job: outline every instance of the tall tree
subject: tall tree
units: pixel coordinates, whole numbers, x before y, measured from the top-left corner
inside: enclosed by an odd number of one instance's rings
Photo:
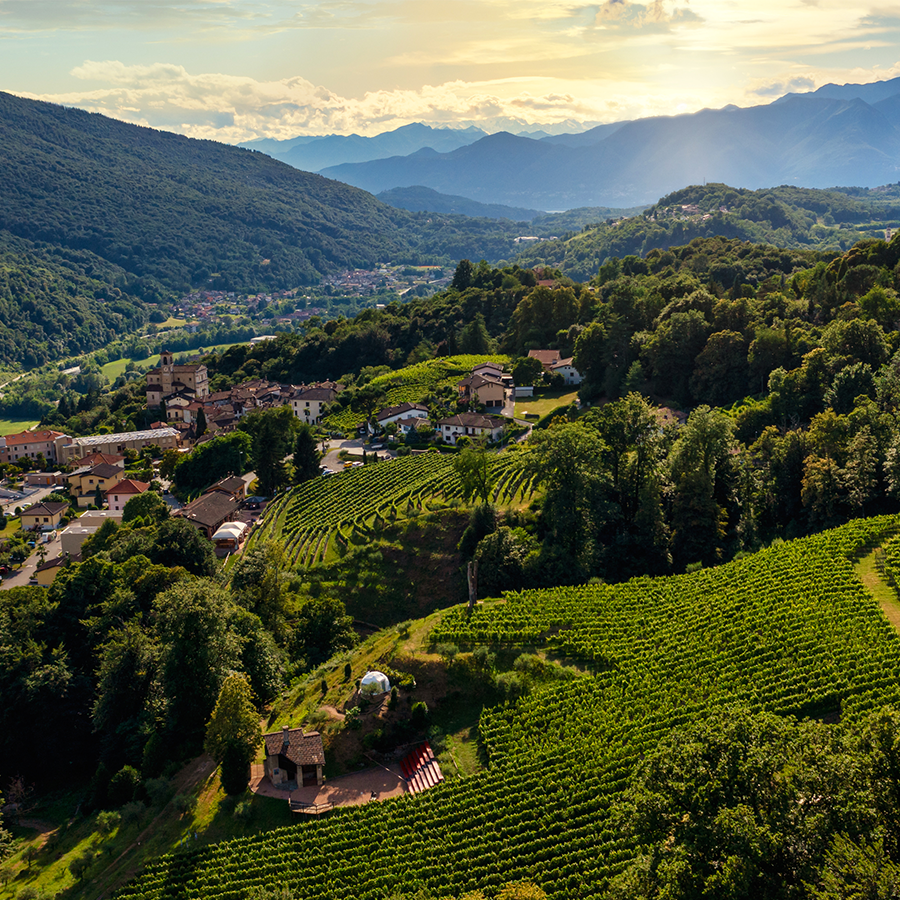
[[[239,658],[239,642],[228,627],[231,602],[224,587],[206,578],[177,584],[158,596],[153,606],[160,645],[160,675],[162,691],[166,702],[166,729],[174,748],[194,752],[198,746],[222,685],[229,671],[236,668]]]
[[[476,443],[464,448],[453,460],[453,466],[461,485],[464,499],[468,501],[476,496],[484,506],[489,504],[491,491],[496,480],[493,469],[494,456],[480,443]]]
[[[301,423],[297,432],[294,444],[293,464],[294,468],[294,482],[299,484],[319,476],[320,472],[320,459],[315,438],[310,427],[304,423]]]
[[[254,411],[241,420],[240,428],[251,435],[253,464],[263,494],[270,496],[277,492],[287,481],[286,471],[284,461],[293,448],[294,435],[300,424],[289,406],[282,406],[278,408]]]
[[[243,675],[231,674],[224,680],[215,706],[206,729],[204,748],[222,768],[221,779],[224,790],[231,795],[242,793],[247,787],[251,763],[262,740],[262,733],[259,714],[253,704],[250,686]]]

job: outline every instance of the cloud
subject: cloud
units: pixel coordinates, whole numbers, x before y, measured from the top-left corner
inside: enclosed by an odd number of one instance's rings
[[[776,81],[751,89],[751,92],[762,97],[778,97],[791,92],[805,92],[814,90],[816,86],[815,80],[807,76],[797,76],[789,79]]]
[[[676,24],[698,23],[703,21],[702,17],[688,8],[675,6],[666,0],[652,0],[646,5],[626,0],[603,0],[596,12],[594,19],[595,25],[603,27],[613,23],[622,23],[633,28],[644,28],[648,26],[663,26],[667,31],[669,26]],[[672,7],[667,10],[667,5]]]
[[[489,90],[489,86],[457,81],[411,90],[369,91],[360,98],[347,98],[301,77],[265,82],[246,77],[212,73],[194,75],[181,66],[160,63],[143,67],[111,61],[87,61],[71,72],[78,79],[103,84],[99,88],[35,98],[79,107],[127,121],[200,137],[235,142],[260,137],[288,138],[301,134],[357,133],[374,134],[414,122],[442,125],[478,124],[488,130],[521,129],[534,124],[549,125],[587,121],[595,125],[608,111],[608,103],[592,104],[567,92],[549,91],[543,95],[521,90],[514,92],[505,84],[502,92]]]

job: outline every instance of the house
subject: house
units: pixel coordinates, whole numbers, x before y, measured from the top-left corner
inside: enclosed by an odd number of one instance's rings
[[[447,443],[455,445],[460,437],[466,436],[474,439],[483,435],[487,435],[490,441],[498,441],[502,435],[506,425],[506,420],[500,417],[483,415],[474,413],[463,413],[443,419],[438,422],[438,427],[441,438]]]
[[[67,477],[70,496],[75,500],[77,505],[81,507],[93,505],[98,506],[102,505],[103,499],[108,490],[122,479],[124,469],[106,462],[89,468],[77,469]]]
[[[428,419],[429,413],[428,407],[423,404],[417,403],[404,402],[398,405],[382,409],[376,416],[377,426],[382,429],[388,424],[392,422],[400,423],[401,421],[411,419]]]
[[[61,451],[64,446],[69,443],[70,438],[63,433],[48,429],[32,431],[27,431],[0,437],[0,462],[14,462],[23,458],[34,460],[40,455],[48,462],[56,463],[63,462]]]
[[[557,374],[562,376],[566,385],[577,385],[582,383],[582,377],[572,364],[573,357],[561,358],[558,350],[529,350],[528,356],[538,360],[549,375]]]
[[[582,381],[582,377],[578,371],[573,365],[573,357],[560,359],[550,367],[551,374],[563,376],[562,377],[566,385],[579,385]]]
[[[69,504],[62,502],[45,502],[36,504],[24,510],[21,515],[21,527],[23,531],[39,530],[40,529],[49,530],[58,526],[61,520],[69,508]]]
[[[183,392],[190,394],[193,398],[202,400],[209,394],[207,366],[200,364],[175,364],[173,354],[167,350],[163,350],[160,355],[160,366],[147,372],[147,407],[154,408],[160,407],[165,399],[174,394]]]
[[[70,439],[71,442],[62,447],[62,462],[67,464],[71,460],[95,452],[106,454],[122,455],[127,448],[139,452],[149,445],[156,445],[161,450],[176,449],[179,441],[179,432],[173,427],[161,427],[140,431],[86,436]]]
[[[477,403],[489,408],[502,408],[506,402],[507,387],[502,378],[488,370],[483,370],[483,374],[472,374],[458,382],[459,401],[463,403]]]
[[[203,493],[208,494],[212,492],[220,492],[226,494],[234,499],[242,501],[246,498],[246,483],[243,478],[235,475],[231,475],[222,479],[206,489]]]
[[[109,488],[106,497],[107,504],[110,510],[114,512],[119,512],[123,511],[126,504],[130,499],[147,491],[150,487],[149,483],[146,483],[126,478],[118,482]]]
[[[46,561],[35,569],[33,579],[41,586],[48,587],[52,584],[56,577],[63,568],[72,563],[81,562],[80,556],[64,553],[59,556],[51,560]]]
[[[198,528],[209,540],[225,522],[233,521],[235,516],[241,505],[242,501],[229,493],[217,490],[210,490],[173,514],[185,518]]]
[[[266,757],[264,765],[265,774],[274,785],[295,781],[298,786],[322,785],[324,783],[323,770],[325,761],[323,744],[319,732],[305,732],[302,728],[294,729],[284,726],[280,732],[265,734],[264,739]]]
[[[325,406],[336,399],[339,386],[332,383],[325,383],[311,386],[301,386],[288,396],[287,402],[296,416],[307,424],[314,425],[320,422]]]

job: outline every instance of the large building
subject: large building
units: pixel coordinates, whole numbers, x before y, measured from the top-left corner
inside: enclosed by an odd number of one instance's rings
[[[97,435],[67,439],[72,442],[62,447],[62,462],[66,465],[70,460],[79,459],[95,451],[104,454],[123,455],[126,448],[139,452],[149,445],[157,445],[161,450],[174,449],[178,446],[179,432],[174,428],[164,427],[142,431]]]
[[[295,416],[306,424],[314,425],[320,422],[325,406],[336,399],[339,386],[329,382],[309,386],[304,385],[297,388],[290,396],[288,401]]]
[[[61,462],[61,450],[71,439],[63,433],[47,429],[32,431],[27,431],[0,437],[0,462],[14,462],[23,458],[34,460],[40,455],[48,462]]]
[[[160,366],[147,372],[147,407],[156,408],[162,406],[165,399],[173,394],[184,393],[200,401],[209,395],[207,367],[201,364],[175,364],[173,354],[167,350],[163,350],[160,357]]]

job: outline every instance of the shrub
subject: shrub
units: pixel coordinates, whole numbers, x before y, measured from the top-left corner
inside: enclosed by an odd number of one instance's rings
[[[233,813],[233,817],[240,822],[247,822],[252,818],[253,812],[253,806],[251,798],[247,798],[238,802],[235,806]]]
[[[411,723],[414,728],[419,729],[424,728],[427,724],[429,716],[429,710],[427,704],[423,701],[419,701],[413,704],[411,711]]]
[[[133,767],[126,765],[115,774],[110,781],[107,793],[107,802],[110,807],[117,808],[135,799],[142,786],[141,774]]]
[[[99,813],[96,821],[97,829],[104,835],[108,835],[118,827],[122,820],[122,816],[120,812],[111,810],[106,810]]]
[[[157,806],[162,806],[170,797],[172,793],[172,786],[170,781],[163,777],[149,779],[145,782],[144,787],[152,805]]]
[[[130,824],[139,821],[143,814],[146,808],[140,801],[131,801],[123,806],[120,811],[123,824]]]
[[[197,799],[195,795],[179,794],[174,797],[173,804],[176,810],[180,815],[184,815],[193,811],[197,804]]]

